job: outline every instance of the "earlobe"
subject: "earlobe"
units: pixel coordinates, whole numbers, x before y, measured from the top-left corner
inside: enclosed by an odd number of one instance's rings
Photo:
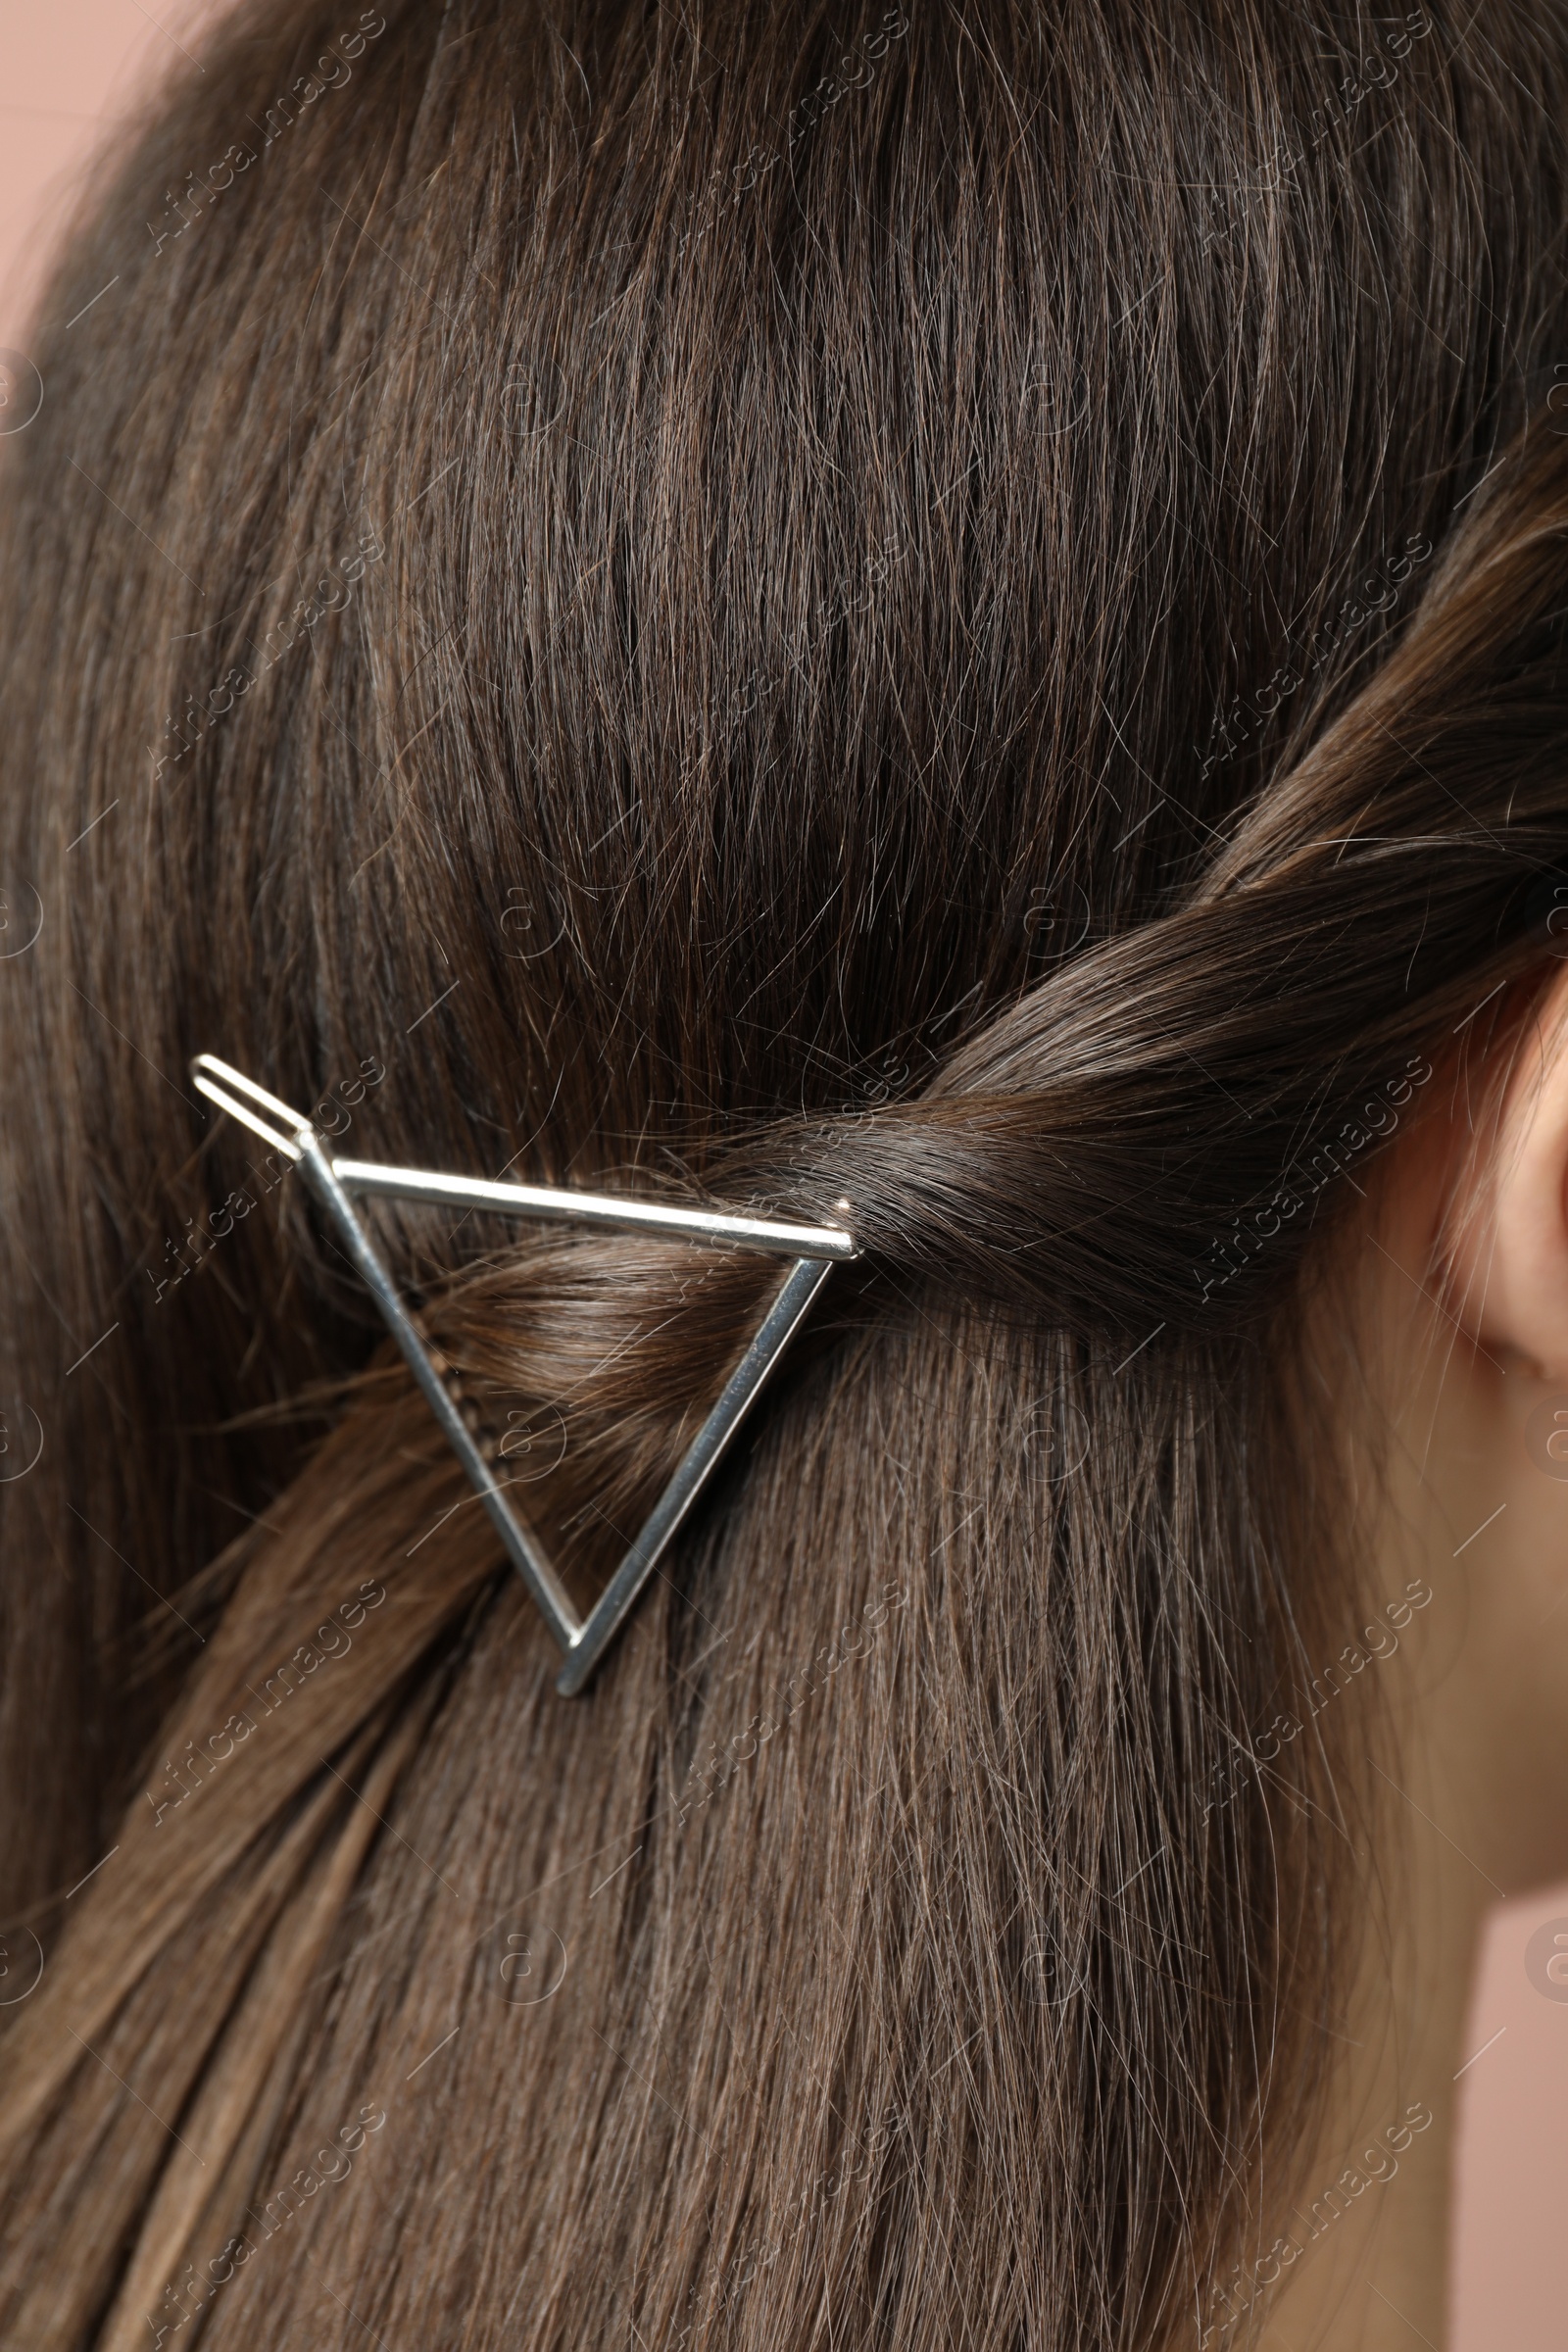
[[[1447,1261],[1458,1319],[1483,1347],[1511,1350],[1531,1360],[1546,1378],[1568,1378],[1568,967],[1558,967],[1550,984],[1538,995],[1513,1038],[1512,1060],[1493,1132],[1478,1137],[1449,1207]]]

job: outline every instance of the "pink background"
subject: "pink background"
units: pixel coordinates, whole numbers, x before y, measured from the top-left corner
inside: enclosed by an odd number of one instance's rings
[[[148,88],[166,61],[179,64],[179,41],[189,42],[191,26],[218,11],[201,0],[156,0],[157,19],[134,0],[0,0],[0,59],[4,67],[0,104],[0,345],[24,349],[30,299],[48,263],[51,236],[61,229],[96,145]]]
[[[1568,1918],[1568,1886],[1499,1905],[1493,1914],[1481,1960],[1464,2047],[1463,2125],[1457,2164],[1451,2352],[1563,2352],[1568,2342],[1568,2238],[1563,2210],[1568,2172],[1568,2004],[1544,1999],[1525,1975],[1524,1954],[1530,1936],[1547,1918]],[[0,0],[0,45],[7,96],[0,104],[0,346],[26,348],[30,307],[49,255],[98,142],[126,115],[211,9],[211,0],[160,0],[156,19],[133,0]]]

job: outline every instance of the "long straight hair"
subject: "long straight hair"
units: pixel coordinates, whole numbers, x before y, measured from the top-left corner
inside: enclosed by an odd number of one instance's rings
[[[227,2346],[1144,2348],[1245,2330],[1270,2196],[1318,2110],[1347,1977],[1373,1699],[1321,1682],[1360,1620],[1333,1390],[1300,1341],[1346,1206],[1448,1053],[1485,1052],[1532,956],[1536,879],[1567,853],[1568,466],[1551,398],[1568,347],[1568,23],[1537,5],[1396,15],[1203,0],[1150,16],[1117,0],[846,0],[846,6],[286,0],[226,19],[94,187],[32,339],[43,406],[0,444],[3,1324],[4,2335],[35,2349]],[[866,1257],[833,1278],[778,1381],[585,1698],[554,1695],[555,1653],[438,1431],[291,1174],[192,1095],[187,1059],[212,1050],[374,1158],[822,1218],[846,1198]],[[600,1585],[767,1302],[756,1261],[398,1208],[378,1236],[578,1592]]]

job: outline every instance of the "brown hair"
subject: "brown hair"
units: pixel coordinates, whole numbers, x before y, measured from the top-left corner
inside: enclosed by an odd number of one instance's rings
[[[1455,1027],[1529,957],[1528,888],[1568,843],[1562,714],[1568,468],[1548,401],[1568,292],[1568,30],[1505,0],[1474,19],[1200,3],[1149,20],[1112,0],[808,9],[286,0],[225,21],[91,200],[34,341],[44,407],[3,449],[3,859],[17,946],[1,965],[6,1113],[3,1797],[11,2086],[0,2120],[6,2336],[33,2347],[329,2344],[1147,2347],[1228,2324],[1209,2279],[1265,2219],[1256,2167],[1307,2128],[1347,1965],[1344,1884],[1368,1718],[1276,1732],[1356,1606],[1327,1399],[1296,1345],[1319,1236]],[[191,1096],[187,1057],[215,1050],[379,1158],[824,1216],[846,1196],[868,1255],[833,1281],[753,1429],[583,1700],[554,1696],[555,1652],[359,1288],[287,1174]],[[767,1295],[756,1262],[398,1209],[378,1229],[584,1594],[657,1491]]]

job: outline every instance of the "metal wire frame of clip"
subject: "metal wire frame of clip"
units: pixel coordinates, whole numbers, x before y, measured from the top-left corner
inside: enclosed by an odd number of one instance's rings
[[[853,1234],[844,1228],[769,1221],[559,1188],[514,1185],[335,1156],[308,1118],[214,1055],[202,1054],[189,1066],[200,1093],[294,1162],[327,1214],[487,1511],[510,1558],[566,1657],[555,1687],[564,1696],[580,1693],[716,1468],[834,1266],[860,1254]],[[378,1197],[598,1227],[774,1254],[793,1261],[762,1321],[661,1496],[593,1608],[580,1618],[543,1548],[509,1504],[504,1489],[440,1375],[354,1202]]]

